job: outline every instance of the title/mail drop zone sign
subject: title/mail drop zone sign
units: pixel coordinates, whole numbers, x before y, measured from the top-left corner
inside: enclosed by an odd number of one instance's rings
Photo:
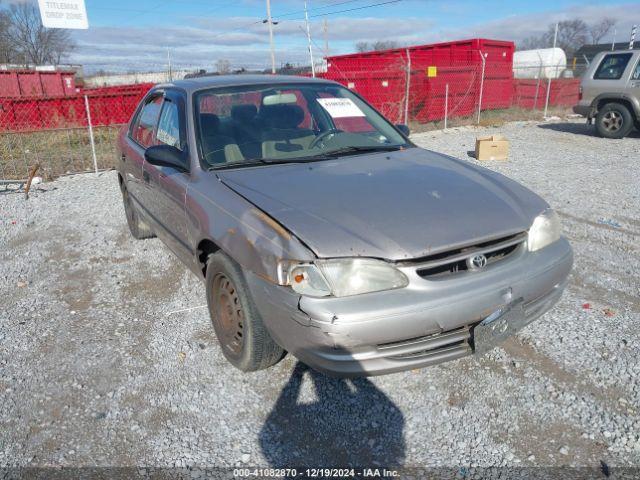
[[[43,26],[49,28],[87,29],[88,29],[88,20],[84,0],[62,0],[58,1],[42,0],[38,0],[41,16]]]

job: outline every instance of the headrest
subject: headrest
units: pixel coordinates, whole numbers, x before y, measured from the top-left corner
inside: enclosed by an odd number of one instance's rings
[[[299,105],[281,104],[276,104],[274,105],[264,105],[261,109],[260,115],[268,127],[283,129],[295,129],[304,119],[304,111]]]
[[[200,116],[200,121],[202,133],[204,135],[211,135],[217,133],[220,123],[219,117],[217,115],[209,113],[201,113]]]
[[[241,104],[232,106],[231,111],[231,116],[235,121],[240,122],[249,122],[254,119],[257,113],[257,107],[253,104]]]

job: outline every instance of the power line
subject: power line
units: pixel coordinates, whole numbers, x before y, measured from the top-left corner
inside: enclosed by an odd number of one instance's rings
[[[404,0],[391,0],[389,1],[368,5],[333,12],[311,15],[310,18],[321,17],[340,13],[344,13],[354,11],[385,5],[398,3]]]
[[[347,0],[326,5],[312,8],[308,9],[308,12],[310,12],[329,8],[346,4],[354,3],[363,0]],[[273,15],[278,18],[282,18],[290,16],[304,13],[304,9],[296,11],[285,13],[281,15]]]

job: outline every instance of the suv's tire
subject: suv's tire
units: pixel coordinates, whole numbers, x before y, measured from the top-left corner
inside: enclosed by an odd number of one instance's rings
[[[148,224],[141,220],[136,208],[132,200],[124,183],[121,183],[120,186],[123,198],[124,208],[128,226],[132,236],[136,239],[142,239],[151,238],[155,236],[154,232]]]
[[[626,136],[632,129],[634,125],[634,119],[626,106],[619,103],[607,103],[599,110],[596,119],[596,129],[599,135],[606,138],[620,139]]]
[[[283,358],[285,352],[271,337],[265,326],[252,298],[240,266],[221,251],[208,256],[206,272],[206,295],[211,320],[223,353],[231,364],[242,371],[253,371],[268,368]]]

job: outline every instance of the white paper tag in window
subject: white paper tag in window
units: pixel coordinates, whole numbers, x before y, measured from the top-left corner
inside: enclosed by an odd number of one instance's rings
[[[365,115],[355,103],[350,98],[320,98],[316,101],[327,111],[331,117],[335,118],[358,117],[364,117]]]

